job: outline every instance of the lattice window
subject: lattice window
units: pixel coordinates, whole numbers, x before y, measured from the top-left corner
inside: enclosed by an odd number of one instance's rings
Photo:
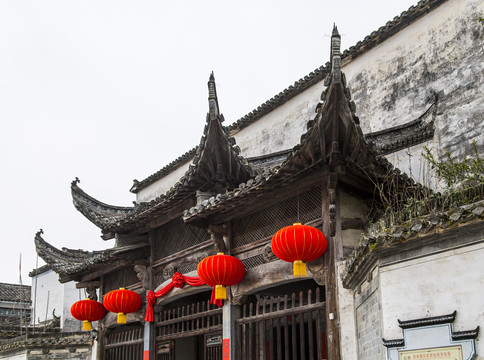
[[[264,258],[263,254],[261,254],[241,260],[247,270],[253,268],[267,263],[267,262]]]
[[[191,262],[177,267],[177,271],[183,274],[186,274],[197,269],[198,263],[199,262]]]
[[[307,222],[321,218],[322,206],[321,187],[315,187],[310,190],[270,206],[250,215],[237,219],[233,221],[233,238],[234,248],[251,243],[273,236],[280,228],[291,225],[295,222],[307,223]]]
[[[184,223],[180,217],[175,219],[156,230],[155,236],[156,240],[156,259],[160,259],[188,248],[196,245],[202,242],[209,240],[209,235],[205,229],[200,228]]]
[[[119,269],[111,273],[105,275],[104,285],[105,283],[104,292],[105,294],[112,290],[118,289],[121,287],[126,287],[138,283],[139,279],[137,278],[137,274],[133,266],[129,266]]]

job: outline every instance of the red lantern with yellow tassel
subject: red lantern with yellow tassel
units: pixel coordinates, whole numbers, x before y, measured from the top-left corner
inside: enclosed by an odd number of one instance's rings
[[[83,325],[82,330],[89,331],[91,330],[91,322],[101,320],[105,314],[105,310],[104,305],[88,298],[85,300],[78,301],[72,305],[70,310],[71,314],[74,318],[78,320],[83,321]]]
[[[245,274],[245,268],[242,262],[238,259],[232,256],[226,255],[219,253],[216,255],[210,256],[200,261],[197,268],[198,276],[209,286],[215,288],[215,300],[227,299],[226,286],[231,286],[241,282]]]
[[[284,227],[273,236],[271,243],[272,250],[275,256],[284,261],[293,263],[294,277],[306,276],[306,266],[305,262],[312,261],[318,258],[323,254],[327,247],[327,241],[325,235],[319,230],[313,227],[296,223],[291,226]]]
[[[105,308],[109,311],[114,313],[118,313],[117,322],[119,324],[126,324],[126,314],[135,312],[139,310],[142,304],[142,300],[139,294],[133,291],[122,288],[118,290],[114,290],[109,292],[104,296],[103,301]]]

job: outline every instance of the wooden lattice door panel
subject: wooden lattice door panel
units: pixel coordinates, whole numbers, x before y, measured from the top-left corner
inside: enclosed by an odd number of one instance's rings
[[[268,359],[272,360],[325,359],[325,329],[324,324],[325,302],[320,301],[320,290],[318,287],[314,293],[310,290],[305,294],[301,291],[297,297],[293,292],[291,297],[287,296],[274,298],[244,305],[241,318],[237,322],[237,359],[245,360]]]
[[[247,216],[239,218],[233,220],[232,224],[233,248],[237,248],[266,239],[270,239],[280,228],[291,225],[295,222],[307,223],[321,218],[322,210],[322,196],[320,187],[315,187],[307,191],[265,208]]]
[[[155,315],[155,326],[156,342],[170,340],[182,337],[187,337],[205,334],[222,329],[222,307],[210,304],[210,300],[198,302],[192,304],[171,309],[160,312]]]
[[[104,338],[104,360],[143,360],[143,327],[141,326],[135,326],[119,327],[115,329]]]

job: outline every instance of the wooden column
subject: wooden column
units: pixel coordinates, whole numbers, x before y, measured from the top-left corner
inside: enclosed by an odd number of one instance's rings
[[[337,208],[338,204],[337,197],[337,173],[331,173],[327,175],[327,181],[326,185],[323,189],[322,220],[323,218],[323,232],[326,236],[328,244],[327,250],[324,254],[324,262],[326,269],[325,289],[326,297],[326,311],[327,353],[328,360],[341,360],[340,345],[340,330],[338,304],[337,281],[337,268],[336,266],[339,250],[342,245],[339,236],[338,223]]]

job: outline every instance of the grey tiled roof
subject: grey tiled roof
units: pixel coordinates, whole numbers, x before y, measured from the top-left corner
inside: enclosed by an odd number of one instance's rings
[[[0,301],[26,302],[30,304],[31,298],[31,287],[27,285],[21,285],[4,283],[0,283]]]
[[[139,251],[146,247],[147,243],[142,243],[124,246],[117,246],[109,249],[98,251],[89,251],[68,249],[64,248],[60,249],[55,248],[44,240],[41,235],[43,232],[39,230],[35,237],[36,250],[40,257],[46,262],[48,266],[60,276],[62,281],[64,276],[69,280],[69,275],[77,275],[94,269],[98,266],[103,266],[111,262],[129,255],[130,253]]]
[[[0,345],[0,352],[12,351],[18,349],[23,349],[46,348],[44,347],[53,348],[68,348],[89,347],[93,344],[89,332],[84,332],[82,333],[63,333],[25,338],[13,339]]]

